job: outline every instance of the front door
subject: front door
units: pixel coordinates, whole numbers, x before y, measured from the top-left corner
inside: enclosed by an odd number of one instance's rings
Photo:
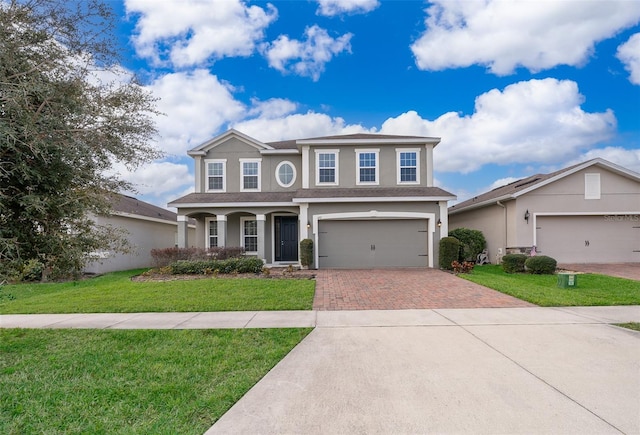
[[[298,216],[275,216],[275,261],[298,261]]]

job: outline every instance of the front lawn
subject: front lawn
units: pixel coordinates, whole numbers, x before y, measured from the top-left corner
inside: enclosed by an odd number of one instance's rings
[[[475,267],[472,273],[458,275],[465,279],[541,306],[589,306],[612,305],[635,305],[640,304],[640,282],[632,280],[596,274],[577,274],[577,288],[558,288],[556,275],[510,274],[505,273],[500,265],[486,265]]]
[[[0,314],[17,313],[87,313],[110,312],[173,312],[226,311],[302,310],[311,310],[316,282],[309,279],[224,278],[211,278],[191,280],[180,280],[164,282],[132,282],[130,278],[141,270],[111,273],[91,279],[76,282],[56,283],[40,283],[5,285],[0,287]]]
[[[0,329],[0,433],[9,434],[61,433],[70,434],[95,434],[118,433],[141,434],[202,434],[298,343],[309,333],[311,329],[182,330],[52,330]]]

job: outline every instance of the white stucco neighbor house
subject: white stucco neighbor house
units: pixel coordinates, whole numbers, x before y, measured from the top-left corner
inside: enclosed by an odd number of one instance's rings
[[[177,208],[179,225],[178,244],[182,247],[242,246],[248,254],[262,259],[269,265],[299,263],[299,241],[308,238],[314,241],[314,268],[432,267],[438,264],[438,243],[442,235],[447,235],[447,205],[455,196],[433,185],[433,149],[441,139],[431,137],[360,134],[332,136],[264,143],[235,130],[230,130],[187,152],[195,162],[195,192],[175,200],[167,205]],[[195,241],[189,238],[187,228],[188,219],[196,220]]]
[[[85,269],[86,273],[102,273],[148,267],[152,266],[151,250],[155,248],[161,249],[175,247],[177,243],[177,229],[178,225],[176,213],[170,211],[145,202],[132,197],[120,194],[114,197],[111,214],[107,216],[101,216],[93,218],[100,225],[108,225],[126,230],[128,242],[134,247],[132,254],[124,254],[108,252],[93,253],[97,260],[89,263]],[[189,224],[187,230],[195,233],[195,226]]]
[[[491,262],[497,262],[504,253],[530,253],[534,246],[537,253],[555,258],[560,263],[593,263],[640,262],[640,174],[600,158],[596,158],[549,174],[537,174],[495,189],[455,205],[449,208],[449,224],[451,229],[463,227],[482,231],[487,241]]]

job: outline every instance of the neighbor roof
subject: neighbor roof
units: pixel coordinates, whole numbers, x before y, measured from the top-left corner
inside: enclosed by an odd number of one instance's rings
[[[132,197],[121,194],[116,194],[112,202],[112,212],[115,214],[119,214],[134,215],[169,221],[175,223],[177,220],[177,214],[168,210],[162,208],[145,202]]]
[[[449,213],[454,214],[463,210],[482,207],[500,201],[510,200],[581,170],[594,165],[602,166],[627,177],[640,181],[640,175],[625,168],[600,158],[597,158],[581,163],[547,174],[537,174],[513,182],[449,207]]]

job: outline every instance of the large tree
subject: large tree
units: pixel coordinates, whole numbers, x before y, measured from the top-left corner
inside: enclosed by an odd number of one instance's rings
[[[38,262],[44,266],[44,277],[77,273],[82,269],[91,251],[122,248],[122,238],[106,227],[97,227],[92,216],[109,213],[110,194],[132,187],[109,171],[115,162],[123,163],[130,169],[159,157],[159,153],[151,144],[156,131],[154,121],[156,113],[154,99],[120,65],[113,32],[117,19],[108,6],[97,0],[32,0],[7,2],[0,0],[0,274]]]

